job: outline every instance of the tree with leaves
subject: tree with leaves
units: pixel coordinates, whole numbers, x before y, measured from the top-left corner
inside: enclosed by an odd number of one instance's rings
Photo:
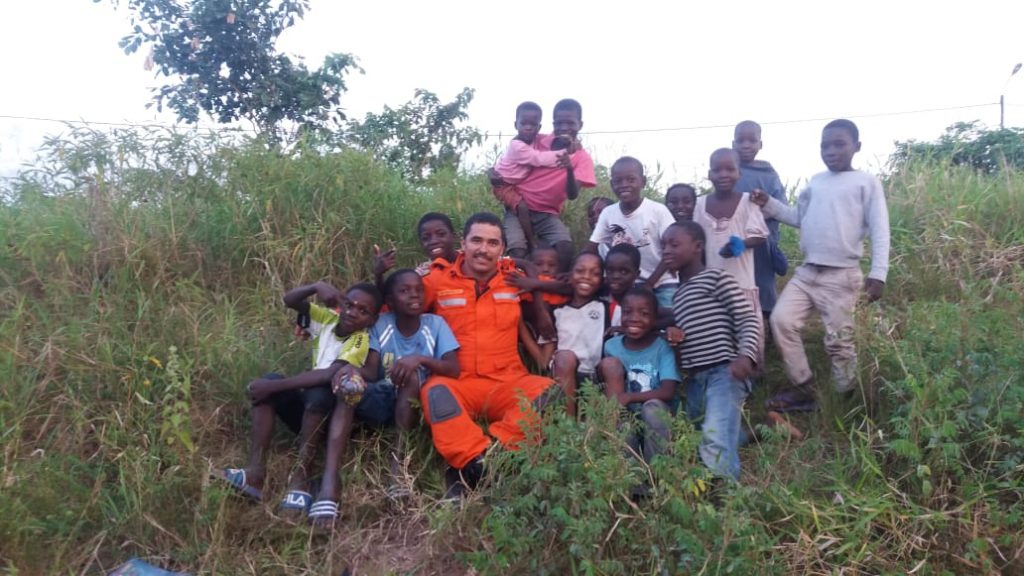
[[[339,53],[328,54],[321,67],[313,70],[277,51],[275,45],[280,34],[301,19],[309,8],[309,0],[128,0],[126,4],[131,14],[133,32],[122,39],[120,45],[128,55],[147,45],[152,49],[145,64],[171,80],[154,89],[152,106],[171,108],[182,122],[196,123],[204,112],[223,124],[246,119],[269,141],[280,142],[289,126],[301,131],[328,130],[341,125],[346,117],[340,106],[340,98],[347,88],[344,77],[353,70],[361,72],[354,55]]]
[[[401,170],[405,176],[413,180],[421,180],[440,169],[457,167],[463,154],[471,147],[480,143],[482,139],[480,132],[472,127],[458,125],[468,119],[467,107],[473,99],[474,89],[465,88],[450,102],[444,104],[436,94],[423,89],[417,89],[412,100],[396,109],[386,106],[380,114],[370,113],[361,121],[350,121],[346,138],[348,143],[370,151],[380,160]]]
[[[998,172],[1006,166],[1019,169],[1024,168],[1024,129],[1017,128],[997,129],[987,129],[975,122],[959,122],[947,128],[944,134],[935,142],[904,141],[895,143],[895,150],[889,159],[890,170],[898,171],[912,158],[936,159],[956,165],[967,165],[986,173]]]

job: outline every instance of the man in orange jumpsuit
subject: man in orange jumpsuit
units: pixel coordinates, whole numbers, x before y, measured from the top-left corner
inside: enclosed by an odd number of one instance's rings
[[[448,497],[461,496],[467,488],[474,488],[483,472],[483,453],[493,442],[475,420],[481,417],[490,422],[488,433],[505,447],[513,448],[525,437],[523,426],[535,417],[533,402],[555,384],[550,379],[530,374],[520,359],[517,341],[521,313],[518,289],[506,283],[507,276],[514,270],[510,261],[501,259],[506,247],[501,221],[494,213],[476,213],[465,222],[461,252],[452,264],[436,259],[424,280],[427,309],[445,318],[459,343],[458,358],[462,373],[458,379],[436,376],[428,379],[420,392],[424,415],[430,426],[435,447],[450,466]],[[533,298],[534,305],[544,312],[542,298]]]

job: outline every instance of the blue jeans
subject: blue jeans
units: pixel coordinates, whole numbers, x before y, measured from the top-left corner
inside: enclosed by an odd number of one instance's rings
[[[656,297],[660,307],[667,308],[671,310],[673,306],[673,301],[674,295],[679,287],[679,283],[675,282],[663,284],[654,290]]]
[[[716,474],[738,480],[740,475],[739,442],[742,423],[742,410],[744,402],[751,389],[750,380],[740,381],[731,375],[728,364],[722,364],[691,374],[687,383],[686,405],[687,417],[703,432],[699,452],[703,463]]]

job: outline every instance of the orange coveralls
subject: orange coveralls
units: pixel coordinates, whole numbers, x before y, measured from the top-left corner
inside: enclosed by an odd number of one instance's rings
[[[496,274],[477,296],[476,280],[463,275],[461,269],[464,257],[461,252],[454,263],[435,261],[429,274],[424,277],[426,309],[445,318],[460,345],[457,355],[461,370],[459,379],[436,376],[430,377],[419,392],[424,414],[430,426],[436,449],[452,467],[461,468],[486,450],[491,441],[475,420],[483,416],[490,424],[488,433],[510,449],[526,437],[522,425],[533,417],[533,413],[526,414],[520,404],[524,398],[530,403],[554,384],[550,379],[530,374],[520,360],[517,341],[521,310],[516,288],[505,284],[505,277],[512,270],[510,261],[501,260]]]

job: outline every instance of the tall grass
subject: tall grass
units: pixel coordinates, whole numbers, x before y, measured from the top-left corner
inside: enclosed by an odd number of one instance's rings
[[[680,420],[672,457],[650,470],[619,458],[623,446],[617,433],[599,425],[610,416],[597,398],[587,404],[594,416],[578,423],[553,413],[545,421],[545,442],[495,459],[501,473],[485,492],[458,509],[439,505],[440,466],[425,435],[417,436],[409,465],[419,491],[400,507],[384,499],[384,453],[395,440],[394,434],[359,434],[343,471],[343,529],[324,536],[276,518],[276,502],[293,461],[285,434],[272,453],[268,504],[256,507],[236,500],[206,479],[208,468],[243,462],[248,425],[242,385],[263,371],[301,371],[309,355],[290,336],[290,318],[279,302],[285,288],[322,277],[341,285],[369,277],[372,246],[394,243],[404,264],[420,260],[414,226],[423,211],[444,210],[458,222],[475,210],[497,208],[482,177],[447,173],[415,188],[359,152],[325,154],[301,147],[284,155],[252,143],[159,132],[76,132],[49,142],[36,163],[2,190],[0,209],[0,479],[0,566],[14,573],[97,573],[136,555],[165,566],[204,574],[338,573],[346,565],[361,573],[841,573],[1024,573],[1024,347],[1024,267],[1024,175],[1013,171],[990,177],[936,163],[912,163],[887,181],[894,242],[893,267],[883,303],[861,308],[858,320],[863,397],[851,402],[828,397],[824,410],[797,422],[812,433],[800,444],[777,435],[744,451],[744,481],[709,502],[693,452],[695,433]],[[628,490],[643,478],[654,480],[650,499],[633,504]],[[577,238],[584,238],[582,202],[573,202],[567,216]],[[776,358],[765,379],[767,386],[784,380]],[[810,350],[821,359],[820,333],[809,334]],[[785,232],[786,248],[795,259],[795,232]]]

